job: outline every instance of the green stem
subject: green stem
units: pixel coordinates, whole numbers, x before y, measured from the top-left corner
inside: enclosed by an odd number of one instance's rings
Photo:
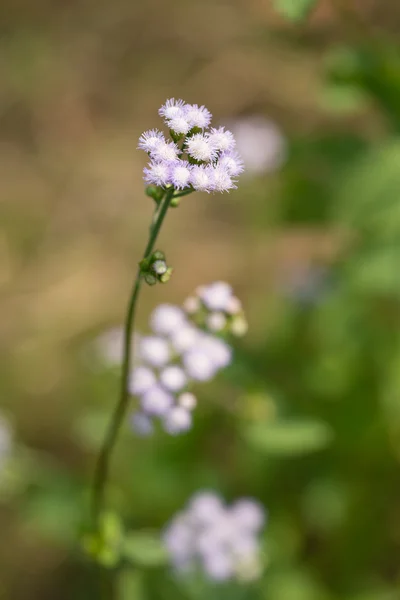
[[[116,406],[98,456],[97,462],[95,467],[92,494],[91,514],[93,527],[98,531],[99,527],[99,518],[102,511],[106,486],[108,479],[110,459],[122,424],[129,405],[128,383],[130,367],[132,360],[132,337],[137,303],[142,281],[140,267],[136,275],[131,294],[124,327],[124,339],[122,369],[119,401]],[[160,230],[174,193],[174,188],[170,188],[165,194],[154,216],[147,245],[142,258],[148,257],[153,250]]]

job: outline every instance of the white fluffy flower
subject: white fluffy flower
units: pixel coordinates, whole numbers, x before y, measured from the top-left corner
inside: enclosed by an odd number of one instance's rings
[[[226,311],[232,296],[232,288],[229,284],[219,281],[197,289],[200,298],[209,310],[218,311]]]
[[[179,190],[183,189],[189,186],[191,175],[191,167],[189,163],[185,161],[181,161],[171,167],[171,181],[175,188]]]
[[[203,165],[194,165],[192,168],[190,178],[190,182],[193,187],[196,191],[205,191],[209,193],[212,187],[212,179],[210,169]]]
[[[166,119],[172,119],[177,117],[183,114],[186,105],[184,101],[180,99],[175,101],[175,97],[167,100],[165,104],[158,110],[159,114]]]
[[[264,521],[262,508],[251,500],[238,501],[233,508],[225,506],[218,496],[210,492],[203,492],[195,495],[185,511],[180,512],[171,522],[164,533],[164,541],[174,568],[180,571],[191,571],[199,567],[207,578],[216,581],[222,581],[230,579],[247,580],[256,579],[261,573],[260,546],[259,534]],[[243,519],[243,513],[247,518]]]
[[[137,434],[143,436],[147,436],[152,434],[154,430],[153,424],[151,418],[147,415],[140,412],[135,412],[131,417],[130,422],[133,429]]]
[[[190,296],[184,301],[183,306],[184,310],[189,314],[193,314],[197,312],[199,310],[200,306],[200,302],[198,297],[194,296]]]
[[[210,168],[211,186],[211,190],[222,193],[231,189],[235,189],[237,187],[234,182],[227,168],[218,164],[211,169]]]
[[[183,354],[183,364],[187,374],[191,379],[199,381],[208,381],[213,378],[218,368],[213,359],[202,349],[193,348]]]
[[[151,156],[155,161],[160,162],[173,162],[178,160],[179,152],[180,152],[178,147],[175,143],[171,142],[160,142],[151,152]]]
[[[258,503],[251,499],[244,498],[234,503],[231,509],[231,514],[235,520],[236,523],[242,528],[249,531],[259,531],[265,523],[265,511]]]
[[[223,312],[214,312],[209,314],[206,318],[206,325],[210,331],[218,332],[222,330],[226,326],[227,320]]]
[[[150,317],[150,323],[154,332],[161,335],[169,335],[173,333],[186,322],[186,318],[184,312],[177,306],[169,304],[162,304],[155,308]]]
[[[172,392],[177,392],[181,390],[186,386],[187,382],[187,378],[185,373],[180,367],[175,365],[171,365],[162,370],[160,374],[160,381],[163,386],[168,390]]]
[[[163,422],[165,430],[172,435],[180,433],[189,430],[192,424],[192,417],[191,413],[184,408],[179,406],[176,406],[172,408],[165,414]]]
[[[162,367],[169,361],[171,352],[168,342],[163,338],[156,336],[145,336],[140,340],[138,352],[141,359],[151,365],[157,367]]]
[[[221,369],[227,367],[230,363],[232,359],[232,350],[230,346],[222,340],[212,335],[204,334],[199,342],[199,350],[208,356],[216,369]]]
[[[163,187],[169,184],[171,180],[170,175],[170,167],[167,163],[163,162],[159,162],[151,161],[148,166],[143,169],[144,179],[147,183],[152,184]]]
[[[173,405],[174,400],[172,395],[159,386],[156,385],[146,391],[141,398],[141,407],[144,412],[150,415],[165,416]]]
[[[156,377],[153,371],[149,368],[142,366],[138,366],[133,369],[130,376],[128,385],[129,391],[132,395],[141,395],[156,384]]]
[[[187,410],[191,411],[195,408],[197,404],[197,400],[194,394],[193,394],[189,392],[183,392],[177,399],[178,405],[182,407]]]
[[[167,124],[170,129],[177,134],[186,135],[189,131],[191,127],[189,122],[183,112],[182,114],[167,120]]]
[[[171,343],[176,352],[180,354],[194,347],[199,339],[200,333],[198,329],[193,326],[189,324],[184,324],[182,327],[178,328],[173,332],[171,334]]]
[[[217,151],[224,152],[228,152],[232,151],[235,146],[235,139],[231,131],[227,130],[222,126],[218,128],[212,128],[210,131],[209,138],[211,146]]]
[[[273,122],[260,115],[253,115],[239,120],[231,125],[234,134],[237,142],[237,147],[243,159],[247,171],[257,174],[265,172],[269,172],[277,170],[285,162],[287,155],[287,142],[278,126]]]
[[[233,296],[231,296],[227,302],[225,307],[225,311],[230,314],[233,315],[239,313],[242,309],[242,305],[240,301],[237,297]]]
[[[201,133],[198,133],[187,139],[185,145],[186,150],[189,155],[193,158],[198,161],[207,162],[214,160],[216,157],[216,152],[215,148],[211,144],[209,138],[205,135]]]
[[[142,134],[139,139],[138,149],[141,149],[148,153],[152,152],[161,144],[166,142],[164,136],[162,132],[156,129],[151,130],[147,131]]]
[[[208,109],[203,105],[199,107],[196,103],[192,105],[186,105],[185,110],[185,116],[189,123],[191,127],[197,127],[203,129],[208,127],[211,121],[212,116]]]

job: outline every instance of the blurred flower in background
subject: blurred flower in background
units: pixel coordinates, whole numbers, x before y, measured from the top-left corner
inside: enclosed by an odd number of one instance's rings
[[[188,507],[174,517],[165,530],[163,538],[170,556],[171,563],[178,574],[185,575],[199,568],[209,580],[222,581],[237,579],[250,581],[258,578],[261,573],[261,561],[260,534],[266,520],[265,509],[253,499],[242,499],[227,507],[218,495],[212,492],[205,491],[197,493],[190,501]]]
[[[13,436],[11,426],[7,419],[2,415],[0,413],[0,474],[3,467],[4,467],[11,453]]]
[[[233,353],[231,345],[223,338],[230,335],[241,336],[248,330],[241,303],[234,295],[231,285],[221,281],[198,287],[193,295],[186,299],[182,307],[170,304],[161,304],[152,312],[150,319],[151,335],[143,335],[135,333],[134,342],[133,366],[129,381],[129,393],[139,399],[139,409],[132,414],[130,421],[133,430],[140,435],[151,435],[154,429],[153,419],[159,419],[164,430],[169,434],[174,435],[185,432],[192,427],[192,413],[198,403],[196,397],[190,390],[191,385],[212,380],[220,370],[227,367],[232,361]],[[115,328],[99,336],[97,343],[102,359],[111,366],[119,365],[122,360],[123,333],[121,329]]]
[[[287,142],[282,132],[274,122],[260,115],[246,116],[228,124],[235,137],[236,141],[236,146],[243,160],[246,172],[255,175],[267,172],[272,172],[280,168],[284,163],[287,157]]]

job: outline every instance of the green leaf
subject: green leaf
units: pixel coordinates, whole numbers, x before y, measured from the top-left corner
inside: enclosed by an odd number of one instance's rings
[[[279,421],[271,423],[259,423],[248,426],[244,431],[245,439],[256,449],[267,454],[278,456],[298,456],[320,450],[328,446],[333,437],[333,433],[330,427],[322,420],[308,420]]]
[[[287,18],[293,21],[300,21],[306,19],[317,4],[317,0],[275,0],[274,3],[275,9],[281,14]]]
[[[168,555],[165,547],[162,542],[158,533],[146,532],[135,532],[128,534],[125,540],[123,553],[125,557],[136,565],[139,565],[149,567],[154,567],[164,565],[167,561]]]

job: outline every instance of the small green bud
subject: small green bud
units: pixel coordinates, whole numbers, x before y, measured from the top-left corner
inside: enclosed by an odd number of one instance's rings
[[[165,262],[165,256],[164,252],[160,250],[157,250],[153,252],[151,256],[151,261],[160,260],[164,260]]]
[[[153,185],[148,185],[145,191],[146,195],[154,199],[157,204],[160,202],[164,194],[164,190],[160,187]]]
[[[159,279],[161,283],[167,283],[171,277],[173,270],[173,268],[172,267],[168,267],[165,273],[160,276]]]
[[[144,273],[144,279],[147,284],[151,286],[156,284],[157,283],[157,279],[155,275],[153,275],[150,273]]]
[[[179,206],[181,199],[182,198],[178,197],[176,198],[172,198],[171,202],[170,203],[170,207],[175,207]]]

